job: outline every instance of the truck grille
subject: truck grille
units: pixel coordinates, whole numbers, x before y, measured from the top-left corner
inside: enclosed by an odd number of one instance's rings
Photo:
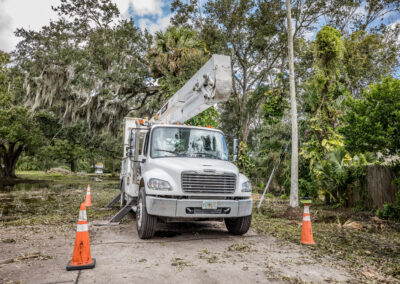
[[[207,174],[182,173],[181,179],[182,185],[182,190],[185,192],[208,193],[234,193],[236,186],[236,175],[234,174],[213,175]]]

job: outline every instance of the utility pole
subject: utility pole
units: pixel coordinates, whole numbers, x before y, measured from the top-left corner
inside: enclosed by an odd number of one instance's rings
[[[290,0],[286,0],[287,23],[288,41],[289,65],[289,69],[290,77],[289,75],[290,89],[291,113],[292,147],[291,162],[291,178],[290,201],[290,207],[294,208],[298,207],[299,203],[298,198],[298,137],[297,114],[297,109],[295,88],[294,67],[294,58],[293,43],[292,26],[291,9],[291,5]]]

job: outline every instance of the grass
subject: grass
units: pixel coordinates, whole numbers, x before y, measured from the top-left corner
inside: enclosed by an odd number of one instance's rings
[[[0,191],[0,226],[13,225],[60,224],[75,224],[79,213],[80,204],[85,201],[87,184],[91,184],[91,188],[92,202],[93,206],[87,209],[88,219],[100,219],[113,216],[113,211],[99,211],[94,209],[104,207],[119,191],[119,181],[118,177],[112,177],[108,175],[101,176],[102,182],[94,182],[94,176],[86,175],[74,175],[46,174],[42,172],[17,172],[18,176],[25,179],[36,180],[41,180],[37,183],[21,183],[5,191]]]
[[[361,277],[374,278],[378,281],[400,281],[400,224],[378,220],[369,212],[362,212],[349,209],[336,209],[322,205],[312,204],[311,210],[313,234],[316,245],[305,247],[316,257],[328,255],[339,260],[345,260],[346,266],[351,273]],[[299,244],[301,231],[301,218],[289,219],[285,213],[288,206],[288,201],[277,198],[267,198],[258,213],[256,207],[254,210],[252,227],[259,233],[267,235],[271,234],[278,238]],[[343,228],[343,223],[350,219],[362,224],[361,230]]]

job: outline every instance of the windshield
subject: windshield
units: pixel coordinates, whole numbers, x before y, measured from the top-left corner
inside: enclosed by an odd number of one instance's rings
[[[151,156],[153,158],[166,157],[182,157],[205,158],[210,158],[224,160],[228,160],[228,152],[225,139],[223,134],[219,132],[190,128],[168,127],[157,127],[152,131]]]

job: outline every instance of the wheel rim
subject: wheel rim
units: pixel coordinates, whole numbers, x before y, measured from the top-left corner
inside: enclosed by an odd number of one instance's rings
[[[141,228],[142,222],[143,213],[142,209],[143,210],[142,200],[140,197],[139,200],[137,208],[137,223],[139,228]]]

